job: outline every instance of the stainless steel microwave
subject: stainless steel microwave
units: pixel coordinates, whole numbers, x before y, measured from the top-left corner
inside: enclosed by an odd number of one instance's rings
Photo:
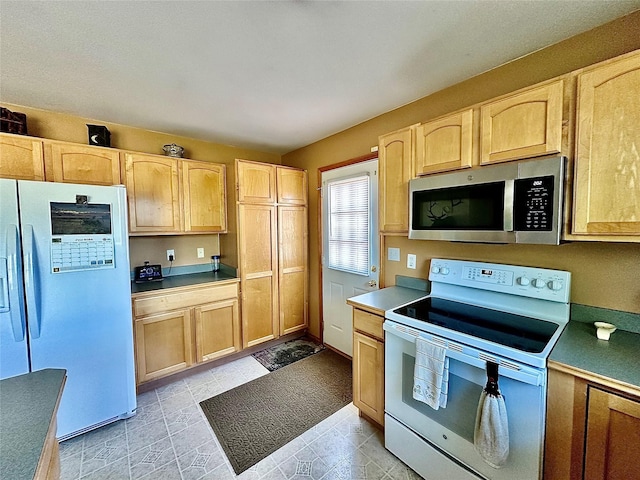
[[[410,218],[409,239],[499,243],[559,244],[561,236],[566,157],[555,157],[537,160],[521,161],[463,171],[425,176],[410,181]]]

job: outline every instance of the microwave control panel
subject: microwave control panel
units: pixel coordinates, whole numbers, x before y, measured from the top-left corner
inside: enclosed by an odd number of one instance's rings
[[[520,179],[514,180],[514,231],[552,231],[554,224],[554,211],[553,207],[554,191],[554,176],[545,176]]]

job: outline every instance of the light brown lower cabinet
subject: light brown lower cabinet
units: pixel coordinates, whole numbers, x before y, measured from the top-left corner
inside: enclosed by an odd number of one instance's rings
[[[182,287],[133,295],[133,306],[135,329],[135,347],[137,382],[139,384],[181,371],[200,363],[210,361],[236,352],[241,350],[240,321],[238,306],[238,286],[237,282],[222,284],[203,284],[198,286]]]
[[[626,388],[622,391],[616,390],[615,384],[594,378],[582,378],[562,369],[558,370],[551,367],[549,371],[544,474],[544,480],[640,480],[640,392],[635,393]]]
[[[382,324],[385,318],[354,308],[353,317],[353,403],[365,416],[382,426],[384,425],[384,346]]]

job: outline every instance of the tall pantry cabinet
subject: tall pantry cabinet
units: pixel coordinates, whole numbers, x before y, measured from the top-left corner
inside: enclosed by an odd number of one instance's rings
[[[308,325],[308,254],[307,201],[307,176],[304,170],[236,159],[238,242],[239,271],[241,282],[241,305],[243,349],[284,335],[305,329]]]

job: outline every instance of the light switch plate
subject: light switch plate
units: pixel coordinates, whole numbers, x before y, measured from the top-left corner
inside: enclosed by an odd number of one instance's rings
[[[417,261],[416,256],[415,254],[408,254],[407,257],[407,268],[414,269],[416,269],[416,265]]]
[[[200,247],[198,247],[197,250],[197,258],[204,258],[204,248]]]
[[[391,261],[400,261],[400,249],[398,248],[389,247],[388,250],[388,260]]]

